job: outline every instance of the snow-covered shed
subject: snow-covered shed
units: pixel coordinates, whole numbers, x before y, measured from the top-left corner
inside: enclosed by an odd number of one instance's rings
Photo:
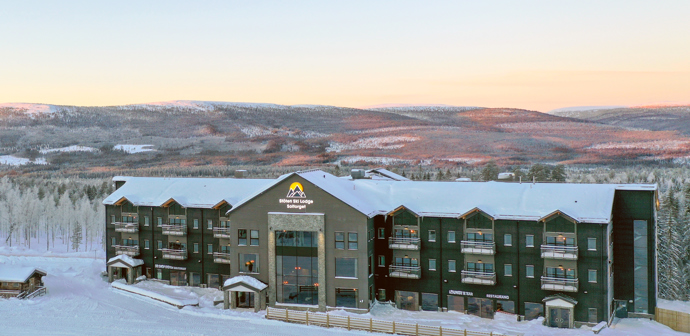
[[[0,297],[21,297],[30,294],[44,287],[42,278],[48,274],[44,271],[33,267],[18,267],[4,266],[4,265],[0,267]]]
[[[109,259],[107,262],[108,278],[109,282],[119,279],[126,279],[128,284],[133,284],[135,279],[142,275],[141,267],[144,263],[143,260],[133,258],[127,255],[121,254]]]

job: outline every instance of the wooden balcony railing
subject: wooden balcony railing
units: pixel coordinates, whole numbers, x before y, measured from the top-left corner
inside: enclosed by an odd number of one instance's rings
[[[461,252],[471,254],[490,255],[494,255],[496,250],[495,246],[495,242],[487,242],[465,241],[461,241]]]
[[[461,282],[468,284],[491,285],[496,285],[496,272],[487,272],[467,271],[463,270],[461,273]]]
[[[139,255],[139,246],[118,245],[114,245],[116,255],[122,255],[135,256]]]
[[[389,237],[389,249],[412,250],[419,250],[420,246],[420,238],[416,237],[412,238],[412,237],[408,238],[398,237]]]
[[[164,259],[179,260],[185,260],[188,258],[188,254],[186,249],[161,249],[162,254],[162,258]]]
[[[112,224],[114,225],[115,229],[116,232],[133,233],[135,233],[139,231],[139,227],[138,223],[117,222],[113,222]]]
[[[579,287],[577,278],[560,278],[541,276],[541,289],[544,290],[553,291],[574,292],[578,292]]]
[[[416,279],[421,279],[421,267],[417,266],[407,266],[389,265],[389,277],[397,278]]]
[[[164,235],[181,236],[185,236],[187,233],[187,226],[185,225],[163,225],[161,226],[162,230],[162,234]]]
[[[554,259],[577,260],[578,258],[578,246],[567,246],[545,245],[541,245],[541,257],[547,259]]]
[[[216,238],[231,238],[230,233],[230,228],[224,227],[214,227],[213,230],[213,237]]]
[[[214,251],[213,256],[214,263],[226,264],[230,264],[231,262],[231,254],[229,253],[215,252]]]

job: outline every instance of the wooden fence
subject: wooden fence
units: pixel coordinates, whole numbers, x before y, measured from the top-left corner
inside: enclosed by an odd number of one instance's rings
[[[439,326],[431,326],[390,321],[377,320],[369,318],[335,315],[324,313],[283,309],[267,307],[266,319],[271,319],[303,324],[321,326],[328,328],[333,327],[345,328],[349,330],[360,330],[374,332],[404,335],[415,336],[506,336],[508,335],[490,332],[480,332],[463,329],[446,328]]]
[[[655,317],[656,321],[669,327],[674,330],[683,332],[690,333],[690,314],[682,312],[664,309],[662,308],[656,307]]]

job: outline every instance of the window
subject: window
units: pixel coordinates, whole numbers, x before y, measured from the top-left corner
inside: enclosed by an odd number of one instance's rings
[[[208,221],[207,219],[207,228],[208,230],[212,230],[213,228],[213,220],[209,219]]]
[[[199,220],[197,219],[193,219],[193,229],[199,229]]]
[[[387,266],[385,264],[385,256],[383,255],[379,255],[378,258],[378,265],[379,267],[383,267]]]
[[[342,232],[335,232],[335,248],[338,249],[344,249],[344,233]]]
[[[198,243],[194,243],[193,246],[193,253],[199,253],[199,245]]]
[[[245,229],[238,229],[238,246],[246,246],[247,244],[247,230]]]
[[[432,271],[436,271],[436,259],[429,259],[429,270]]]
[[[589,269],[588,272],[588,282],[592,283],[596,283],[597,281],[597,270],[595,269]]]
[[[192,286],[199,286],[201,282],[201,277],[200,273],[192,272],[190,272],[190,281],[189,285]]]
[[[150,226],[150,220],[149,216],[144,216],[144,226]]]
[[[451,272],[456,272],[456,261],[454,260],[449,260],[448,263],[448,271]]]
[[[385,289],[378,289],[378,300],[380,301],[384,301],[386,298],[386,293]]]
[[[525,302],[525,320],[531,320],[544,316],[544,309],[542,304],[537,303]]]
[[[372,276],[374,273],[374,257],[375,256],[371,255],[369,257],[369,276]]]
[[[258,256],[257,254],[239,254],[239,260],[240,272],[247,273],[259,273]]]
[[[474,262],[468,262],[466,268],[466,270],[472,272],[493,273],[494,271],[494,265],[490,263]]]
[[[448,231],[448,243],[454,243],[456,242],[455,237],[455,231]]]
[[[113,237],[111,239],[111,246],[115,246],[116,244],[116,239],[117,238]]]
[[[220,276],[217,274],[207,274],[207,284],[209,288],[219,288],[221,284],[220,283]]]
[[[512,276],[512,264],[504,264],[504,276]]]
[[[453,311],[461,312],[463,313],[465,312],[464,301],[464,297],[460,296],[452,295],[448,295],[447,298],[448,310]]]
[[[111,223],[115,223],[116,221],[116,217],[115,215],[111,215]]]
[[[588,238],[587,241],[588,245],[587,243],[588,248],[586,248],[590,251],[596,251],[597,249],[597,239],[595,238]]]
[[[509,313],[515,314],[515,305],[514,301],[506,300],[497,300],[496,303],[496,311],[501,311]]]
[[[159,227],[163,225],[162,217],[157,217],[157,226]]]
[[[160,240],[158,240],[157,243],[157,249],[163,249],[163,242]]]
[[[435,230],[429,230],[428,233],[428,241],[431,242],[435,242],[436,240],[436,234]]]
[[[145,239],[144,242],[144,248],[146,249],[150,249],[150,243],[148,239]]]
[[[383,228],[378,228],[378,239],[385,239],[385,229]]]
[[[207,244],[207,254],[213,254],[213,244]]]
[[[259,244],[259,230],[250,230],[250,246],[258,246]]]
[[[161,269],[157,269],[156,271],[156,275],[157,279],[162,280],[163,278],[162,270]]]
[[[351,250],[357,250],[358,248],[358,233],[354,232],[349,232],[348,235],[348,249]]]
[[[422,293],[422,310],[427,311],[438,311],[438,294],[426,293]]]
[[[468,241],[477,242],[493,242],[493,234],[489,233],[475,232],[477,233],[467,233],[467,239]]]
[[[534,265],[526,265],[526,277],[529,278],[534,278]]]
[[[546,276],[549,277],[553,278],[557,278],[576,279],[576,270],[572,268],[556,267],[546,267]]]
[[[588,311],[588,322],[591,323],[596,323],[598,322],[597,309],[595,308],[589,308]]]
[[[504,237],[504,246],[512,246],[512,235],[510,234],[505,234]]]
[[[534,235],[526,235],[526,247],[534,247]]]
[[[336,307],[357,308],[357,289],[353,288],[336,288]]]
[[[336,277],[345,278],[357,278],[357,258],[335,258],[336,265],[335,263],[336,273]]]

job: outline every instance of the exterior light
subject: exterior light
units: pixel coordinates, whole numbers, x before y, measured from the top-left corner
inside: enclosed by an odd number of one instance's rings
[[[482,235],[482,232],[480,231],[477,232],[479,233],[477,234]]]

